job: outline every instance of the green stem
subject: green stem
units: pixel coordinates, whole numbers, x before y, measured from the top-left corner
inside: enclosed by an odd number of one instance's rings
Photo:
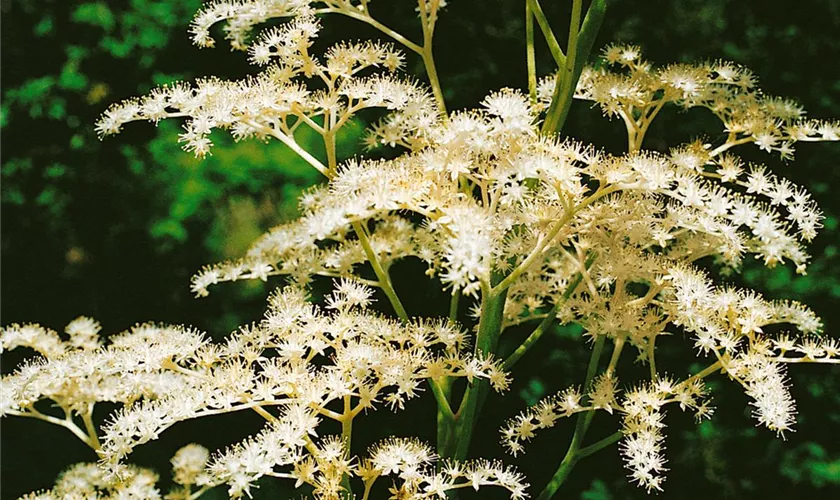
[[[537,99],[537,87],[536,64],[534,41],[534,18],[532,10],[532,0],[526,0],[525,5],[526,48],[527,77],[528,81],[529,96],[532,103],[536,103]]]
[[[399,318],[405,322],[409,321],[409,317],[393,287],[388,273],[381,264],[370,243],[366,229],[361,222],[355,221],[352,225],[382,288]],[[451,382],[447,379],[440,384],[435,380],[429,378],[429,383],[438,404],[438,413],[437,417],[439,449],[441,442],[448,444],[451,440],[454,416],[448,401],[448,396],[451,389]],[[457,311],[457,300],[455,308]]]
[[[550,500],[565,481],[576,464],[579,460],[605,448],[620,440],[623,436],[621,430],[600,440],[593,444],[573,451],[571,446],[557,470],[541,493],[536,500]]]
[[[599,362],[605,341],[605,337],[602,335],[598,335],[595,341],[588,365],[584,383],[582,389],[584,392],[588,390],[597,370]]]
[[[563,109],[571,99],[569,89],[573,87],[574,68],[577,55],[577,40],[580,28],[580,22],[582,7],[582,0],[573,0],[568,40],[567,51],[568,56],[563,67],[558,71],[551,103],[543,127],[543,133],[556,132],[562,127],[560,120],[563,113]]]
[[[607,374],[612,375],[614,372],[616,367],[622,351],[625,344],[626,339],[622,336],[617,338],[614,343],[614,347],[609,364],[607,370]]]
[[[449,315],[449,321],[453,323],[457,321],[458,315],[459,302],[461,294],[458,290],[454,290],[452,294],[450,302]]]
[[[550,26],[538,0],[526,0],[541,30],[556,64],[559,68],[563,68],[566,61],[566,57],[555,36],[553,31]]]
[[[509,371],[536,343],[547,330],[556,318],[556,314],[560,304],[565,301],[565,293],[564,299],[553,306],[546,316],[532,333],[526,339],[504,362],[504,370]],[[580,280],[573,284],[576,287]]]
[[[446,392],[443,388],[440,383],[432,383],[431,386],[434,395],[437,401],[439,409],[447,420],[454,420],[455,416],[450,406],[448,401]]]
[[[456,422],[455,434],[451,438],[457,441],[453,456],[443,455],[443,458],[452,458],[462,461],[467,458],[472,435],[478,415],[489,390],[489,384],[483,380],[475,380],[466,390],[455,418]],[[485,286],[482,295],[481,311],[475,349],[476,355],[488,355],[496,352],[500,335],[507,290],[492,291],[489,286]]]
[[[352,225],[374,271],[380,283],[382,289],[386,295],[399,318],[403,321],[409,321],[409,317],[393,287],[388,272],[384,269],[370,243],[367,232],[362,223],[358,221],[353,221]]]
[[[351,456],[352,429],[353,425],[352,398],[349,394],[344,397],[344,410],[341,421],[342,431],[341,437],[345,450],[345,456],[349,458]],[[346,492],[346,499],[353,499],[352,487],[349,474],[344,474],[342,478],[342,485]]]
[[[581,446],[594,410],[590,410],[586,412],[578,414],[574,433],[568,449],[556,472],[537,498],[537,500],[548,500],[553,497],[557,490],[566,479],[577,462],[581,458],[579,454]],[[599,362],[605,341],[605,336],[597,335],[587,370],[583,388],[584,393],[588,390],[597,370]],[[589,454],[598,450],[592,450]]]
[[[451,448],[454,444],[452,437],[455,425],[455,417],[450,405],[449,400],[452,382],[450,378],[446,377],[438,383],[432,380],[430,383],[438,405],[437,412],[437,449],[439,454],[444,455],[444,449],[449,455],[453,451]]]
[[[570,30],[568,54],[565,64],[559,72],[551,104],[542,128],[543,134],[560,132],[567,117],[576,86],[584,64],[593,46],[605,14],[608,0],[593,0],[581,27],[578,31],[580,14],[581,0],[574,0]]]
[[[453,380],[449,377],[443,377],[440,381],[434,380],[429,380],[438,405],[437,414],[437,449],[440,453],[446,448],[450,448],[455,444],[452,438],[455,422],[455,416],[450,405],[451,392]],[[459,300],[461,295],[459,291],[454,290],[451,297],[449,311],[449,321],[453,323],[457,321]],[[452,450],[448,450],[447,453],[451,454]]]
[[[570,447],[557,470],[548,483],[537,498],[537,500],[547,500],[551,499],[570,473],[578,459]]]
[[[586,457],[620,440],[624,435],[623,431],[616,431],[616,432],[590,445],[580,449],[577,451],[576,455],[578,459]]]
[[[434,24],[426,8],[426,0],[418,0],[423,36],[423,44],[421,54],[426,70],[441,116],[447,116],[445,101],[439,80],[432,51]]]
[[[556,314],[560,305],[566,302],[575,291],[583,279],[583,274],[579,271],[568,285],[561,298],[547,314],[543,320],[529,336],[504,362],[504,369],[508,371],[530,350],[547,330],[556,318]],[[585,267],[588,271],[595,259],[595,254],[591,254],[586,260]]]

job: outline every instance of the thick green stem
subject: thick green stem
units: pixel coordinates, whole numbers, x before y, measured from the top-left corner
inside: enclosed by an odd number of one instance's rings
[[[547,500],[551,499],[570,473],[578,459],[570,447],[557,470],[548,483],[537,498],[537,500]]]
[[[454,441],[452,435],[455,429],[455,416],[451,408],[449,400],[451,392],[452,380],[448,377],[438,382],[432,381],[431,386],[436,398],[438,407],[437,414],[437,450],[440,455],[449,454],[453,452]]]
[[[457,321],[458,316],[459,302],[461,294],[458,290],[454,290],[451,297],[450,301],[449,316],[449,321],[453,323]]]
[[[455,434],[450,437],[457,442],[452,456],[441,455],[445,458],[452,458],[463,461],[467,458],[472,435],[476,421],[489,389],[489,384],[483,380],[476,380],[467,388],[456,416],[455,427]],[[498,345],[507,293],[507,290],[493,291],[489,287],[485,287],[482,296],[481,312],[478,331],[476,339],[475,354],[484,356],[496,353]]]
[[[551,104],[542,128],[542,134],[555,133],[562,129],[569,111],[578,80],[588,56],[591,51],[605,14],[608,0],[594,0],[590,6],[582,25],[578,31],[578,25],[580,18],[581,0],[574,0],[572,16],[572,22],[570,26],[569,43],[565,64],[558,73]]]
[[[430,384],[438,405],[437,416],[437,449],[439,454],[443,454],[442,450],[455,444],[451,436],[454,430],[455,422],[455,416],[451,408],[451,401],[452,379],[449,377],[444,377],[438,380],[430,380]],[[449,321],[453,323],[457,321],[459,301],[461,295],[459,291],[454,290],[451,297],[449,311]],[[452,450],[448,451],[451,455]]]
[[[573,90],[575,62],[577,58],[577,41],[580,28],[580,22],[582,7],[582,0],[573,0],[567,48],[567,57],[564,66],[558,70],[552,100],[543,127],[543,133],[559,131],[562,126],[561,119],[564,108],[571,102],[570,88]]]

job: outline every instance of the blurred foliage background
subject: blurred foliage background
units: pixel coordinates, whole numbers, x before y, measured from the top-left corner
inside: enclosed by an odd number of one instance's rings
[[[212,157],[200,163],[174,143],[180,127],[174,123],[129,126],[122,135],[100,143],[91,124],[110,102],[148,91],[153,85],[205,75],[238,78],[255,71],[240,53],[228,53],[223,42],[215,51],[191,47],[185,29],[201,0],[130,0],[118,1],[2,0],[2,64],[2,301],[1,322],[39,322],[56,330],[80,314],[94,316],[112,333],[146,320],[193,324],[219,338],[239,325],[260,319],[265,297],[278,282],[224,285],[207,299],[193,300],[188,289],[190,275],[204,264],[240,255],[251,241],[269,227],[295,215],[297,195],[320,177],[280,143],[239,142],[218,135]],[[795,3],[769,0],[614,0],[595,46],[617,41],[639,44],[650,61],[659,64],[724,58],[752,68],[766,93],[795,98],[815,117],[840,117],[840,2],[825,0]],[[662,498],[836,498],[840,490],[840,371],[837,366],[802,366],[790,370],[800,414],[796,432],[783,441],[754,424],[741,389],[719,378],[713,382],[718,410],[712,421],[696,426],[690,416],[670,411],[667,444],[671,471]],[[440,19],[436,37],[438,67],[450,109],[474,107],[490,89],[525,86],[523,0],[452,0]],[[840,199],[832,190],[840,188],[840,144],[801,144],[791,166],[751,149],[739,151],[810,188],[826,214],[825,228],[813,247],[814,261],[807,276],[796,276],[788,266],[770,270],[749,262],[742,276],[726,279],[758,288],[771,297],[798,299],[812,306],[825,321],[827,335],[837,335],[840,323],[840,259],[838,255]],[[551,392],[579,383],[589,354],[577,328],[559,328],[519,370],[511,396],[489,401],[473,454],[502,457],[496,429],[502,420]],[[72,462],[95,460],[90,451],[66,432],[42,422],[5,419],[2,423],[2,499],[50,486],[57,473]],[[133,461],[156,468],[168,484],[168,459],[177,448],[191,440],[218,449],[258,429],[261,418],[255,415],[233,415],[180,425],[133,455]],[[646,498],[645,493],[628,484],[615,448],[579,464],[562,497],[595,500]],[[383,410],[362,421],[353,437],[357,452],[384,435],[418,434],[433,442],[434,408],[427,394],[396,416]],[[717,140],[720,128],[708,115],[670,111],[655,121],[646,146],[659,150],[698,137]],[[518,464],[538,491],[557,466],[572,434],[568,421],[539,437]],[[598,110],[577,102],[565,133],[613,152],[621,152],[625,138],[621,123],[604,120]],[[447,307],[417,264],[408,262],[394,270],[405,278],[395,284],[414,314],[443,314]],[[373,2],[373,10],[399,31],[419,38],[411,1]],[[376,32],[347,19],[327,18],[320,47],[338,39],[378,36]],[[662,344],[670,373],[683,374],[694,358],[689,342],[677,335]],[[566,32],[569,2],[541,2],[558,35]],[[267,482],[256,493],[257,499],[300,496],[285,485]],[[344,158],[356,152],[364,125],[357,122],[339,145]],[[4,353],[2,373],[10,372],[23,353]],[[598,417],[592,434],[607,433],[617,422]],[[539,51],[541,74],[552,70],[548,51]],[[407,71],[420,75],[420,62],[409,56]],[[524,331],[507,335],[513,345]],[[222,491],[207,496],[223,499]]]

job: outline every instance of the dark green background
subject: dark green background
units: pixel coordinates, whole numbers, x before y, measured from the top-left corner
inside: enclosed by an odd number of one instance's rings
[[[223,285],[207,299],[193,300],[188,291],[189,276],[204,264],[240,254],[250,241],[273,224],[293,216],[297,193],[319,177],[281,146],[248,142],[236,145],[219,134],[213,158],[200,163],[178,149],[176,123],[130,125],[122,135],[98,142],[91,125],[108,103],[147,91],[154,84],[206,75],[234,78],[256,71],[222,41],[216,50],[191,47],[185,30],[199,0],[158,0],[111,2],[5,1],[2,9],[2,324],[34,321],[58,329],[81,313],[98,318],[107,332],[118,332],[139,321],[153,320],[194,325],[220,337],[240,324],[259,319],[267,292],[281,283]],[[753,68],[765,92],[801,101],[812,117],[840,117],[840,1],[820,0],[806,2],[703,0],[612,1],[596,47],[618,40],[641,45],[647,58],[657,64],[725,58]],[[670,412],[666,454],[671,468],[662,498],[829,498],[840,493],[840,372],[837,367],[796,366],[790,371],[800,412],[797,430],[783,441],[755,425],[741,390],[719,378],[715,383],[717,412],[712,421],[696,427],[689,415]],[[450,109],[473,108],[491,89],[525,86],[522,0],[451,0],[438,25],[435,56]],[[807,277],[795,277],[789,267],[770,271],[750,263],[736,283],[759,288],[772,297],[796,298],[812,306],[825,321],[828,335],[840,328],[840,268],[837,255],[840,176],[840,144],[800,144],[792,165],[748,148],[743,155],[809,187],[827,215],[826,227],[813,246],[814,262]],[[561,329],[517,368],[515,387],[506,398],[490,398],[473,454],[502,457],[496,428],[534,399],[580,382],[588,354],[575,328]],[[2,499],[50,486],[57,473],[72,462],[94,460],[93,454],[66,432],[40,421],[2,420]],[[180,424],[131,456],[135,462],[155,467],[168,482],[168,459],[178,447],[193,439],[215,450],[256,431],[262,420],[256,415],[238,415]],[[592,500],[644,498],[646,493],[627,484],[619,456],[613,447],[580,464],[559,497]],[[384,409],[359,423],[354,434],[355,453],[386,435],[420,435],[433,443],[433,402],[427,394],[396,416]],[[720,139],[720,127],[704,113],[668,111],[654,125],[645,146],[659,150],[696,137]],[[559,462],[571,433],[567,422],[539,436],[522,459],[504,458],[528,474],[536,494]],[[575,103],[565,132],[617,153],[625,140],[622,123],[606,121],[586,103]],[[423,278],[420,267],[409,261],[395,270],[406,278],[396,284],[411,314],[443,314],[447,305],[435,295],[437,284]],[[411,1],[377,1],[372,10],[400,31],[419,39]],[[673,336],[660,346],[665,368],[681,375],[693,360],[690,340]],[[335,40],[379,35],[347,19],[327,18],[319,48]],[[570,1],[543,0],[543,7],[563,43]],[[267,481],[255,493],[257,498],[286,498],[297,494]],[[606,435],[618,420],[598,416],[590,436]],[[23,353],[3,354],[3,373],[8,373]],[[538,51],[541,75],[551,69],[547,51]],[[358,129],[345,138],[344,156],[352,154]],[[408,70],[420,75],[419,60],[408,56]]]

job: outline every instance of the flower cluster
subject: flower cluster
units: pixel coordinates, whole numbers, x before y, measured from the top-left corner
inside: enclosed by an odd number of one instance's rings
[[[372,290],[358,283],[342,279],[326,302],[326,311],[313,306],[300,288],[286,288],[272,295],[265,318],[260,324],[244,328],[221,344],[207,342],[201,334],[178,327],[142,325],[112,338],[108,346],[89,349],[71,348],[84,326],[97,325],[86,317],[72,322],[67,330],[77,334],[62,342],[58,335],[35,325],[12,325],[0,333],[4,347],[28,345],[43,349],[51,355],[25,365],[12,375],[2,378],[3,414],[62,421],[35,408],[40,401],[51,400],[65,411],[65,425],[89,442],[97,439],[97,433],[87,434],[73,424],[73,415],[89,421],[94,403],[108,400],[125,404],[102,429],[102,446],[96,446],[103,464],[122,477],[131,472],[119,463],[137,446],[152,440],[177,422],[222,413],[251,409],[268,418],[266,431],[214,458],[204,474],[195,464],[206,459],[200,449],[185,449],[173,458],[177,482],[205,486],[227,483],[232,496],[246,493],[255,480],[281,466],[290,467],[289,477],[324,488],[322,498],[335,498],[348,467],[336,467],[333,475],[323,476],[323,463],[311,478],[304,471],[333,455],[327,449],[336,445],[322,439],[323,454],[315,453],[318,426],[323,418],[345,423],[382,402],[395,410],[402,409],[405,401],[416,396],[424,380],[446,378],[487,379],[496,390],[505,390],[509,382],[498,361],[465,353],[467,335],[448,321],[418,321],[406,324],[368,312]],[[267,410],[272,407],[281,409],[276,415]],[[345,457],[339,440],[339,456]]]
[[[70,467],[59,475],[53,488],[49,490],[31,493],[23,496],[20,500],[50,500],[73,499],[98,500],[139,499],[156,500],[163,498],[160,492],[155,486],[159,476],[148,469],[133,466],[126,469],[124,475],[120,478],[113,477],[94,463],[79,463]]]
[[[390,491],[395,498],[425,499],[448,499],[447,493],[463,488],[472,488],[477,491],[484,486],[498,486],[508,490],[512,499],[517,500],[527,498],[525,490],[528,486],[523,476],[510,467],[505,467],[501,463],[482,460],[473,461],[462,464],[455,462],[445,462],[436,469],[434,465],[438,458],[429,446],[413,439],[399,438],[391,438],[372,447],[367,458],[361,464],[358,475],[365,482],[365,491],[369,491],[375,481],[382,476],[394,476],[401,483],[393,485]]]
[[[794,142],[836,140],[840,137],[840,123],[833,121],[810,120],[804,118],[805,112],[800,106],[791,100],[764,95],[757,87],[757,80],[750,70],[726,61],[717,61],[699,65],[674,64],[661,68],[655,68],[642,58],[640,47],[624,45],[611,45],[604,50],[605,67],[600,69],[588,68],[584,70],[578,83],[575,97],[596,102],[607,116],[620,116],[628,128],[630,149],[639,149],[650,124],[665,104],[673,104],[685,109],[698,107],[709,109],[723,124],[729,138],[719,149],[724,150],[740,144],[753,143],[768,152],[776,152],[786,159],[793,158]],[[541,100],[549,99],[552,82],[549,77],[541,86]]]
[[[792,362],[840,363],[840,344],[820,336],[821,321],[801,303],[765,301],[758,292],[715,284],[703,267],[736,273],[748,257],[806,272],[809,257],[805,248],[821,227],[822,215],[807,191],[757,165],[746,166],[732,148],[748,143],[790,159],[796,141],[838,140],[840,125],[810,120],[792,102],[763,96],[750,72],[726,62],[653,68],[634,46],[609,46],[603,54],[608,66],[583,70],[575,96],[598,103],[607,115],[621,117],[627,127],[628,153],[615,155],[541,130],[557,98],[555,78],[546,78],[532,96],[508,88],[488,94],[478,109],[447,113],[432,60],[431,41],[442,0],[420,0],[417,5],[425,42],[416,44],[373,19],[366,0],[240,0],[211,2],[196,17],[191,30],[195,43],[211,47],[210,26],[223,21],[232,47],[246,51],[262,72],[238,82],[211,78],[164,87],[109,108],[97,124],[100,135],[116,134],[128,121],[185,118],[184,147],[200,156],[209,153],[211,129],[228,129],[235,138],[279,139],[325,176],[326,181],[300,197],[301,217],[270,230],[241,259],[206,267],[193,278],[192,291],[202,297],[218,282],[285,276],[288,284],[271,295],[264,318],[216,343],[188,328],[147,324],[103,341],[98,323],[82,317],[66,327],[67,339],[38,325],[11,325],[0,332],[2,348],[30,347],[42,355],[1,380],[0,414],[38,418],[67,428],[97,452],[102,470],[83,465],[71,470],[45,498],[98,489],[119,497],[125,489],[148,487],[147,499],[156,496],[151,476],[124,463],[130,453],[180,421],[224,413],[253,410],[267,420],[262,432],[213,455],[196,445],[181,449],[172,460],[176,485],[170,498],[196,498],[209,488],[226,485],[231,496],[249,495],[256,481],[265,476],[289,479],[325,500],[351,497],[353,480],[364,482],[366,499],[378,478],[392,476],[392,498],[444,498],[453,490],[491,485],[505,488],[513,499],[526,498],[524,477],[498,462],[467,460],[471,436],[489,388],[507,390],[510,369],[554,323],[579,323],[594,348],[585,383],[544,400],[502,427],[502,444],[516,456],[536,432],[574,414],[578,419],[571,447],[558,472],[567,473],[577,460],[619,440],[632,479],[649,490],[661,489],[664,470],[665,407],[672,402],[702,418],[711,414],[703,378],[720,372],[745,388],[759,422],[779,434],[792,429],[795,411],[783,367]],[[371,448],[367,457],[351,456],[352,423],[360,414],[384,405],[397,412],[427,387],[438,405],[438,450],[412,439],[390,438]],[[641,149],[649,126],[665,105],[706,108],[719,118],[726,138],[716,143],[690,142],[660,153]],[[337,43],[320,58],[310,53],[325,13],[339,13],[370,24],[422,57],[432,89],[398,75],[404,56],[387,43]],[[450,318],[410,318],[393,285],[392,265],[404,259],[419,259],[452,297]],[[665,376],[656,371],[657,338],[675,330],[686,333],[709,366],[685,378]],[[385,159],[372,156],[338,162],[335,136],[362,109],[379,108],[383,118],[372,125],[366,146],[397,148]],[[585,447],[582,441],[596,410],[622,416],[617,433]],[[542,323],[506,360],[498,355],[499,338],[507,328],[537,319]],[[651,375],[619,386],[619,362],[625,348],[634,350]],[[324,139],[325,163],[294,141],[297,128],[308,127]],[[462,295],[475,302],[475,341],[457,322]],[[314,277],[335,278],[335,288],[320,307],[307,294]],[[98,433],[92,418],[93,406],[102,400],[122,404]],[[397,318],[372,311],[374,289],[382,290]],[[252,28],[276,16],[288,20],[253,37]],[[324,420],[341,424],[340,436],[324,431]],[[613,346],[609,364],[599,372],[604,346]],[[51,414],[42,401],[54,401],[64,418]],[[794,327],[802,336],[773,332]]]
[[[360,111],[369,108],[385,108],[394,112],[378,129],[382,142],[395,142],[388,137],[407,137],[416,135],[427,124],[435,120],[436,111],[429,95],[413,83],[382,74],[364,75],[366,68],[381,67],[392,73],[402,65],[403,56],[389,45],[377,43],[339,43],[328,50],[322,63],[307,51],[320,29],[320,22],[310,14],[301,14],[281,27],[263,33],[249,50],[252,63],[268,67],[258,75],[238,81],[225,81],[214,78],[200,79],[193,84],[179,83],[155,89],[147,97],[126,100],[109,108],[95,126],[101,136],[118,133],[125,123],[138,120],[158,121],[170,117],[189,117],[180,138],[185,150],[194,152],[199,157],[209,154],[212,143],[209,134],[215,128],[229,130],[236,140],[254,137],[261,139],[277,138],[313,162],[317,161],[294,142],[294,133],[302,124],[335,140],[335,134]]]
[[[137,325],[127,332],[111,337],[108,347],[101,347],[101,340],[98,336],[99,324],[90,319],[82,317],[68,324],[66,329],[69,339],[63,341],[57,333],[36,325],[11,325],[0,330],[0,342],[3,348],[29,347],[44,355],[24,363],[15,373],[3,377],[1,382],[0,415],[43,416],[36,406],[39,401],[51,400],[67,414],[90,415],[93,405],[98,402],[112,402],[129,404],[141,398],[170,393],[183,383],[184,375],[167,369],[172,364],[181,361],[207,343],[201,332],[185,328],[149,324]]]

